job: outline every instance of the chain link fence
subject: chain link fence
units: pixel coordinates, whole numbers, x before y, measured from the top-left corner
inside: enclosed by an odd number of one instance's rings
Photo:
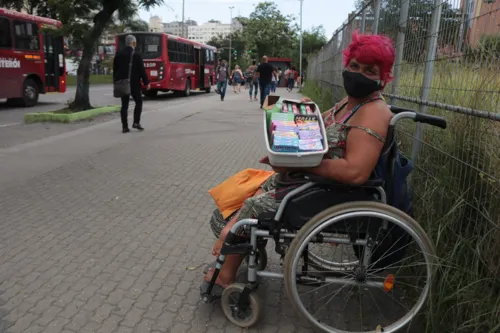
[[[394,73],[395,79],[385,89],[384,95],[389,103],[427,113],[446,117],[449,129],[444,130],[408,123],[402,124],[398,130],[398,138],[401,151],[414,162],[415,170],[411,177],[411,188],[416,217],[435,243],[441,264],[439,268],[437,292],[429,308],[427,332],[496,332],[500,331],[500,184],[500,0],[371,0],[364,3],[362,8],[351,14],[321,51],[310,58],[306,84],[316,85],[324,98],[333,104],[345,96],[342,79],[342,51],[350,42],[353,31],[388,35],[393,41],[397,52]]]

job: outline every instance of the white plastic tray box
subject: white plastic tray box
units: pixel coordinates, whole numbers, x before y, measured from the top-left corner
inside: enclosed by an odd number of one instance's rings
[[[314,114],[317,115],[321,133],[322,133],[323,149],[322,151],[305,152],[276,152],[271,149],[271,144],[270,144],[267,120],[267,112],[263,112],[264,136],[269,158],[270,164],[277,167],[315,167],[320,164],[324,156],[328,151],[328,143],[326,135],[326,132],[322,116],[319,108],[317,104],[312,102],[310,103],[302,103],[303,104],[307,104],[314,105]],[[298,99],[297,100],[283,99],[283,102],[301,103]]]

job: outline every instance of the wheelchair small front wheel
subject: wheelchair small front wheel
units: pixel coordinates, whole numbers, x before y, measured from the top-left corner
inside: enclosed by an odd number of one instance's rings
[[[222,309],[227,318],[235,325],[242,328],[248,328],[254,326],[259,321],[262,310],[262,305],[260,299],[255,291],[250,291],[248,295],[248,301],[241,305],[240,298],[245,288],[245,285],[241,283],[235,283],[228,286],[223,292],[221,299],[221,303]]]

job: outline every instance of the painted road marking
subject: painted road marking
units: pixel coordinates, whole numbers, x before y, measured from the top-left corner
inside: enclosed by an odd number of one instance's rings
[[[8,124],[1,124],[0,127],[6,127],[18,125],[21,125],[21,123],[10,123]]]

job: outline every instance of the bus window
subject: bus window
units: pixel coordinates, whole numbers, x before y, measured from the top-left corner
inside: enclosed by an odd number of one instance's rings
[[[14,21],[15,43],[15,48],[19,50],[39,51],[40,47],[38,31],[38,26],[36,23],[32,23],[23,21]]]
[[[210,60],[209,49],[204,49],[204,62],[205,64],[209,64]]]
[[[210,52],[210,64],[214,65],[213,64],[215,63],[215,59],[214,52],[213,50],[208,51]]]
[[[12,46],[12,42],[10,24],[10,20],[6,18],[0,18],[0,48],[11,48]]]
[[[173,40],[169,39],[168,40],[168,55],[170,62],[178,62],[177,51],[177,42]]]
[[[142,59],[152,59],[161,57],[162,48],[161,44],[162,36],[155,34],[138,34],[133,36],[137,37],[136,38],[136,47],[135,52],[141,55]],[[118,40],[118,50],[124,49],[125,45],[125,41],[126,35],[121,35]]]
[[[187,47],[187,62],[192,64],[195,63],[194,58],[194,48],[192,44],[188,44]]]
[[[186,45],[184,43],[180,42],[177,43],[177,44],[178,62],[185,63],[187,62],[185,50],[186,49]]]

